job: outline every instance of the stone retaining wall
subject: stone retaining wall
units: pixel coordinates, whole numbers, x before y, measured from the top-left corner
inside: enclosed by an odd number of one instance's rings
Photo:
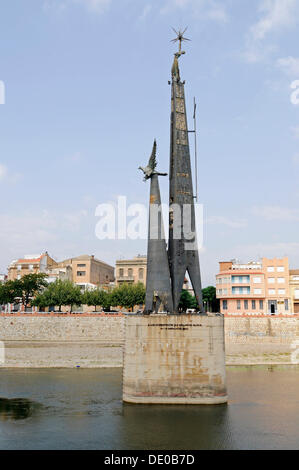
[[[78,315],[0,315],[0,340],[4,343],[6,354],[5,367],[113,367],[120,367],[122,363],[122,347],[124,339],[124,316]],[[225,317],[225,336],[227,364],[274,364],[291,363],[291,355],[299,346],[299,317]]]

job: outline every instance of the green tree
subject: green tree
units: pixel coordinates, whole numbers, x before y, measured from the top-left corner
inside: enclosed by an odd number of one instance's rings
[[[39,273],[35,274],[30,274],[23,276],[18,282],[20,283],[16,286],[17,290],[19,289],[20,291],[23,305],[26,307],[28,306],[30,300],[43,290],[48,284],[46,280],[47,275],[43,273]],[[13,281],[16,282],[18,281]]]
[[[195,297],[191,295],[188,291],[184,289],[181,294],[179,305],[179,311],[186,312],[187,309],[196,309],[197,307],[197,302]]]
[[[129,309],[133,309],[135,305],[144,304],[145,300],[145,289],[142,283],[136,284],[123,284],[113,290],[111,294],[111,306],[118,306]]]
[[[220,307],[220,303],[216,296],[216,288],[213,286],[209,286],[201,290],[203,291],[202,292],[203,300],[205,306],[209,311],[214,312],[219,312]]]
[[[70,306],[72,312],[73,305],[82,305],[82,294],[79,286],[74,285],[71,281],[63,281],[59,279],[49,285],[41,294],[37,295],[34,301],[34,305],[41,307],[59,306],[59,312],[61,312],[62,306]]]
[[[96,312],[96,310],[97,306],[101,306],[104,308],[107,304],[108,297],[108,293],[102,290],[98,289],[94,290],[86,291],[82,296],[82,303],[87,305],[90,306],[94,306]]]
[[[22,298],[22,293],[21,284],[19,280],[14,280],[16,281],[8,281],[5,283],[0,285],[0,304],[4,304],[13,303],[18,299]]]

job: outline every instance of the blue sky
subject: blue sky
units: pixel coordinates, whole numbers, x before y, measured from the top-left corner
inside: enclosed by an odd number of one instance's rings
[[[264,256],[289,256],[291,267],[299,267],[299,106],[291,103],[291,83],[299,78],[298,26],[299,20],[299,0],[26,0],[0,3],[0,79],[6,86],[6,103],[0,106],[0,271],[4,271],[12,259],[46,250],[57,259],[88,253],[113,264],[118,257],[127,257],[146,252],[146,241],[100,241],[95,236],[95,209],[98,204],[113,201],[120,195],[126,195],[129,203],[147,203],[149,187],[143,181],[137,166],[146,163],[154,137],[158,142],[159,170],[167,172],[169,156],[170,72],[175,47],[169,42],[173,37],[171,26],[178,28],[188,25],[188,35],[193,41],[185,44],[186,54],[181,60],[181,76],[186,82],[186,94],[190,128],[193,96],[197,97],[199,112],[199,177],[200,201],[204,206],[204,247],[201,254],[203,285],[213,283],[219,260],[237,258],[245,261]],[[163,178],[161,186],[163,200],[167,203],[168,183]]]

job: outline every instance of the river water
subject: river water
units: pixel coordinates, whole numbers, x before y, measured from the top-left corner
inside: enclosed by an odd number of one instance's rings
[[[123,404],[121,400],[121,387],[122,369],[0,369],[0,449],[111,449],[115,450],[128,449],[134,450],[171,449],[299,449],[299,368],[295,366],[274,366],[272,367],[228,367],[227,374],[229,404],[217,406],[175,406],[137,405]]]

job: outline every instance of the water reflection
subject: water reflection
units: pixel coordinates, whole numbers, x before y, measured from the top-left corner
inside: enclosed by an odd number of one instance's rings
[[[19,398],[10,399],[4,398],[0,398],[0,420],[4,421],[9,419],[16,420],[23,420],[28,418],[32,416],[39,406],[38,404],[27,399]]]

